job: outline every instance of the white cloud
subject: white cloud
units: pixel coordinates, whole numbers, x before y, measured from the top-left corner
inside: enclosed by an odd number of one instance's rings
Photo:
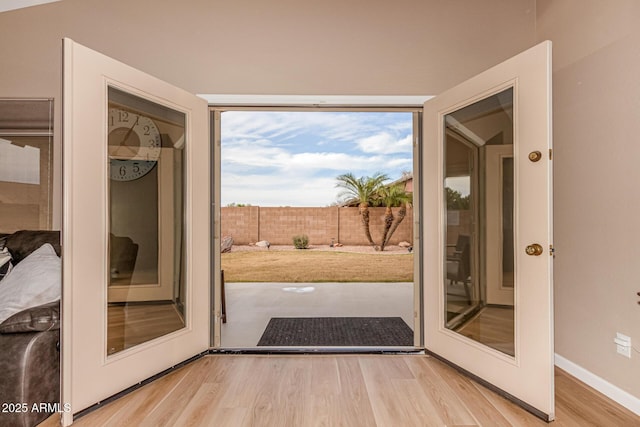
[[[409,132],[413,132],[413,124],[412,120],[406,120],[408,121],[403,121],[395,123],[389,125],[388,128],[398,132],[406,133]]]
[[[223,149],[224,162],[230,168],[239,165],[254,167],[275,168],[282,170],[300,170],[315,171],[322,170],[345,171],[378,171],[390,166],[394,167],[411,166],[411,157],[401,158],[389,158],[383,155],[356,155],[347,153],[319,152],[292,153],[280,147],[247,144],[237,145]]]
[[[279,112],[270,114],[263,112],[233,111],[222,114],[222,204],[237,203],[247,203],[264,206],[326,206],[336,201],[339,190],[335,188],[335,176],[347,172],[352,172],[357,176],[370,175],[379,171],[386,173],[393,179],[403,170],[410,170],[412,166],[411,115],[381,115],[358,113],[339,113]]]
[[[320,113],[298,112],[267,112],[231,111],[223,113],[222,120],[222,135],[225,140],[233,140],[237,138],[256,139],[266,138],[284,140],[294,138],[304,131],[312,130],[318,135],[319,139],[324,138],[332,140],[353,142],[380,130],[381,125],[373,123],[371,117],[352,112],[348,113],[324,112]]]
[[[412,135],[409,134],[404,137],[399,139],[395,136],[387,132],[383,132],[378,134],[363,138],[357,141],[357,145],[362,152],[369,153],[389,154],[396,153],[412,153]]]
[[[255,139],[280,137],[288,133],[294,133],[304,128],[304,124],[294,117],[278,116],[277,120],[264,113],[238,111],[240,112],[229,112],[223,113],[222,130],[223,139],[232,140],[236,138],[251,139]]]

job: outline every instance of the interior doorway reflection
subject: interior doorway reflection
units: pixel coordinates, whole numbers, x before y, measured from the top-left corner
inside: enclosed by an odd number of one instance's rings
[[[445,118],[445,176],[444,183],[446,218],[445,301],[445,326],[451,330],[511,356],[515,356],[514,335],[515,310],[514,305],[515,276],[514,249],[514,211],[515,201],[514,186],[515,174],[513,158],[514,135],[513,126],[513,87],[448,114]]]
[[[186,308],[185,243],[185,184],[186,114],[112,87],[108,88],[108,145],[109,203],[108,207],[109,235],[109,258],[107,320],[107,355],[111,355],[186,327]]]

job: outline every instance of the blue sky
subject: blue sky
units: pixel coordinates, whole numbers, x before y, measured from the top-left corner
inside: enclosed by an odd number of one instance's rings
[[[412,171],[412,113],[352,112],[317,112],[229,111],[222,114],[221,168],[222,207],[232,203],[242,203],[263,206],[328,206],[336,201],[339,190],[335,187],[337,175],[350,172],[357,177],[383,172],[393,180],[399,178],[403,171]]]

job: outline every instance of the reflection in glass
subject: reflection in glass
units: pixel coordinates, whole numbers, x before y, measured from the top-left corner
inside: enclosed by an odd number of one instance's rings
[[[185,114],[110,87],[107,117],[108,132],[109,216],[109,250],[107,354],[112,354],[185,327],[184,284],[184,176]]]
[[[52,158],[53,138],[53,99],[0,99],[0,200],[0,233],[12,233],[19,230],[52,230],[52,202],[53,162]]]
[[[513,92],[511,88],[446,115],[444,134],[445,173],[444,177],[446,216],[445,302],[445,324],[447,328],[509,355],[514,356],[514,291],[515,287],[514,224]]]

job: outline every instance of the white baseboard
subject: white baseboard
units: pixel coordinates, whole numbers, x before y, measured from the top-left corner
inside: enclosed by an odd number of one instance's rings
[[[640,415],[640,399],[612,384],[582,367],[555,353],[555,365],[606,396],[638,415]]]

